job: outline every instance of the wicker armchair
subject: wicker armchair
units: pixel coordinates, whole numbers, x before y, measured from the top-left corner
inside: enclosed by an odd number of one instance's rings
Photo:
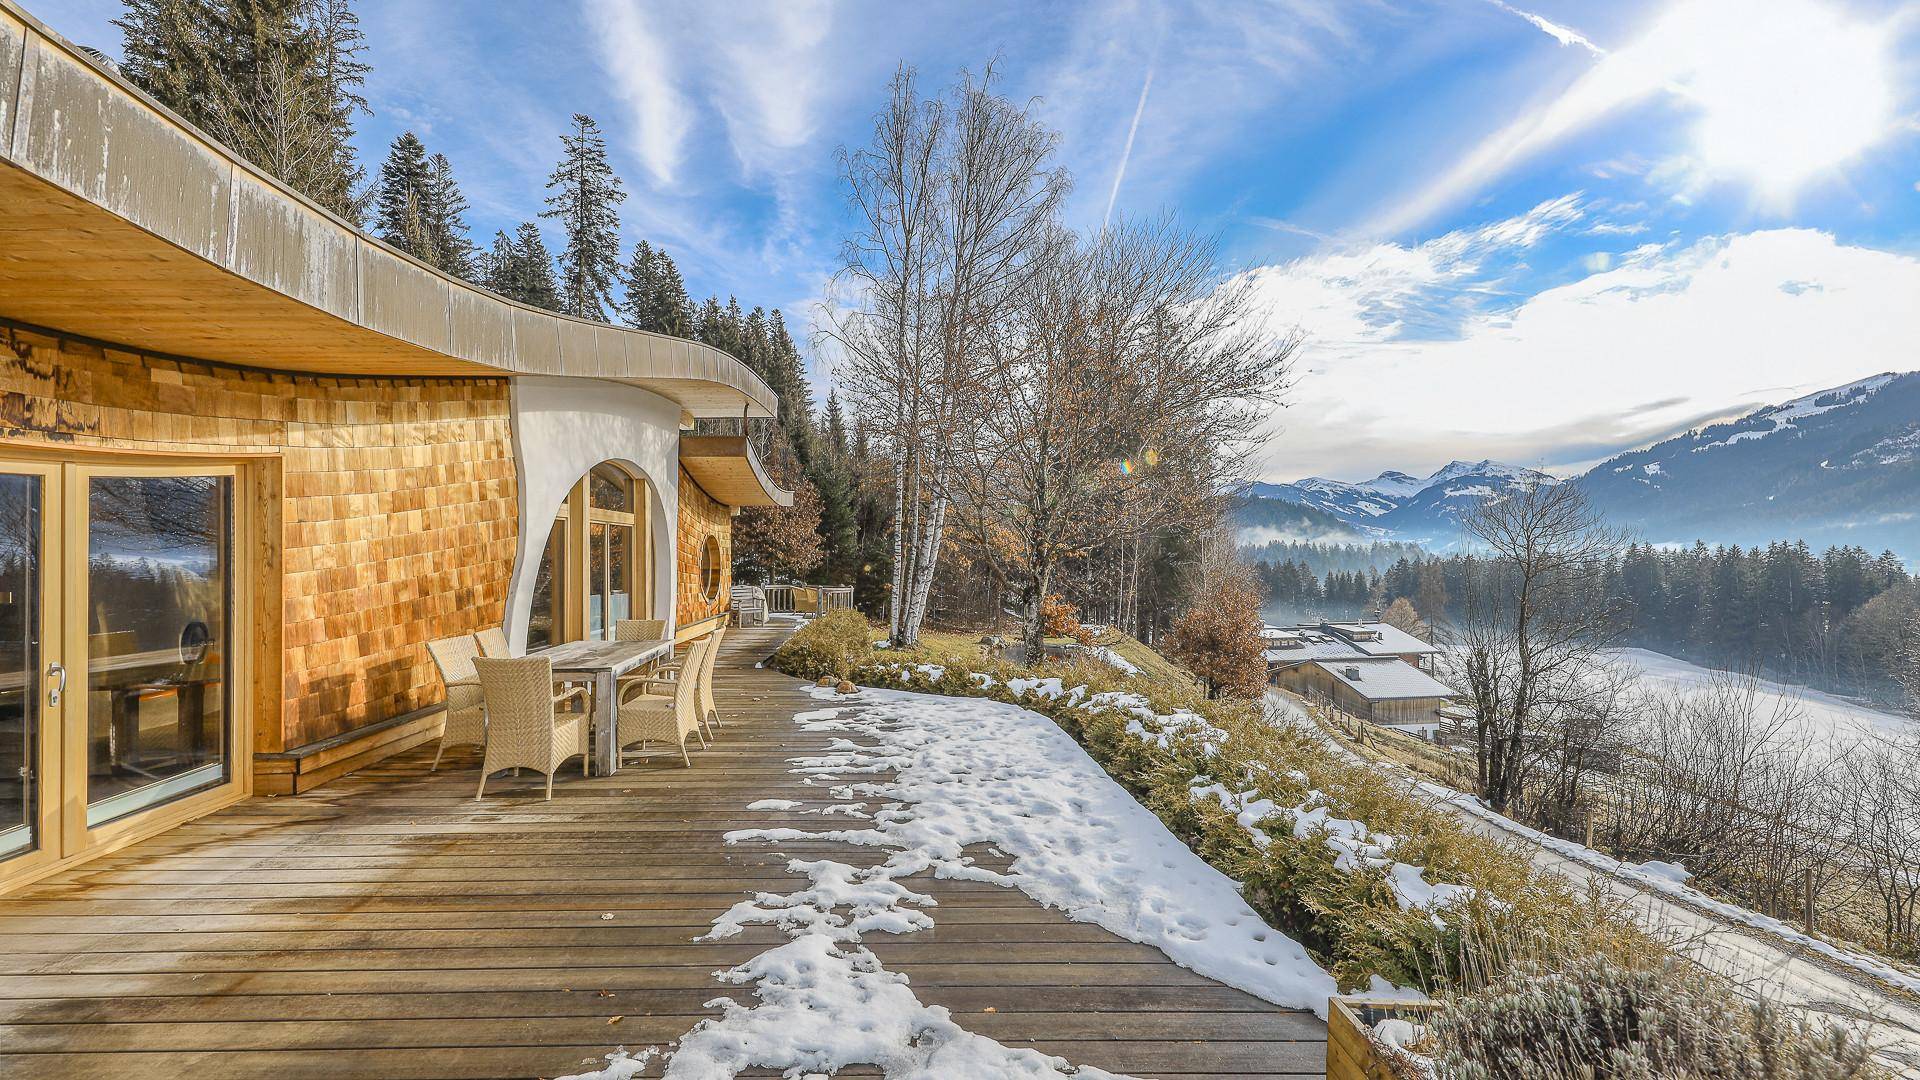
[[[439,744],[430,772],[436,771],[445,749],[451,745],[483,745],[486,740],[486,716],[482,690],[473,664],[480,648],[471,634],[429,641],[427,647],[446,688],[446,712]]]
[[[576,755],[582,756],[582,775],[588,775],[590,761],[587,718],[573,713],[563,716],[555,711],[551,660],[545,657],[509,659],[480,657],[473,661],[485,696],[488,718],[486,748],[476,800],[482,798],[487,777],[506,768],[527,768],[546,775],[546,798],[551,800],[554,775],[562,763]]]
[[[511,655],[508,637],[501,627],[486,627],[475,634],[481,656],[496,658],[507,658]]]
[[[715,629],[709,639],[710,646],[703,660],[698,689],[698,703],[699,714],[702,724],[711,724],[710,731],[721,727],[713,695],[714,669],[726,631],[724,625]]]
[[[661,619],[628,619],[615,621],[615,640],[625,642],[648,642],[662,640],[665,635],[666,620]]]
[[[680,680],[657,680],[660,686],[671,689],[671,694],[642,693],[623,701],[619,706],[618,728],[623,750],[634,743],[665,742],[679,747],[685,764],[691,766],[685,745],[690,737],[701,738],[697,696],[699,678],[697,674]],[[705,657],[712,647],[709,638],[692,643],[688,656],[688,671],[697,673],[703,669]]]
[[[699,663],[696,704],[698,716],[707,736],[718,729],[720,724],[712,692],[714,667],[726,629],[723,625],[701,640],[710,646]],[[683,671],[695,663],[693,656],[689,654],[679,660],[658,666],[646,675],[632,677],[631,684],[672,682],[681,677]]]
[[[666,619],[631,619],[615,621],[615,641],[626,642],[653,642],[663,640],[666,632]],[[657,660],[639,670],[620,677],[616,686],[616,701],[624,699],[630,689],[644,688],[658,669]]]

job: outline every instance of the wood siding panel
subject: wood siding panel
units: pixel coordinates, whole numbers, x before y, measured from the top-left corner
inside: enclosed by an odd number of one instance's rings
[[[257,509],[263,521],[278,519],[283,590],[259,647],[281,652],[282,701],[258,715],[255,751],[286,750],[435,703],[443,692],[423,643],[502,622],[517,534],[516,484],[506,379],[376,379],[301,376],[150,357],[22,331],[0,331],[16,348],[0,348],[0,439],[19,445],[211,454],[274,453],[277,506]]]
[[[684,467],[678,470],[679,508],[677,540],[676,625],[683,626],[727,611],[731,584],[731,544],[732,518],[730,508],[714,499],[698,486]],[[701,553],[708,536],[718,537],[721,556],[721,582],[711,602],[703,595],[701,587]]]

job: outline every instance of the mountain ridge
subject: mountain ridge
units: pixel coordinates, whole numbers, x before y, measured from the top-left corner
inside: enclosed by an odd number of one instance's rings
[[[1615,455],[1568,482],[1580,485],[1608,520],[1654,543],[1716,543],[1749,545],[1783,539],[1894,550],[1909,559],[1920,559],[1920,372],[1886,372],[1749,411],[1743,415]],[[1323,477],[1249,485],[1241,494],[1303,505],[1366,534],[1444,549],[1461,544],[1460,516],[1486,498],[1501,496],[1521,484],[1562,481],[1537,470],[1488,460],[1449,462],[1422,480],[1393,469],[1357,484]]]

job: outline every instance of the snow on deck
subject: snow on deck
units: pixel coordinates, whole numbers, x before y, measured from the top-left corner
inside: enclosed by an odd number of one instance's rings
[[[1241,899],[1236,883],[1195,856],[1049,718],[1015,705],[870,688],[846,698],[815,688],[809,692],[840,705],[795,716],[801,728],[834,735],[825,752],[792,759],[795,772],[845,802],[822,808],[819,828],[782,827],[735,830],[726,840],[739,844],[833,841],[888,853],[883,863],[861,867],[828,859],[790,860],[788,871],[805,880],[788,893],[762,892],[716,918],[707,940],[729,940],[755,924],[780,927],[789,940],[718,976],[749,991],[753,1000],[716,999],[724,1014],[693,1028],[667,1060],[666,1077],[721,1077],[754,1066],[823,1073],[857,1063],[879,1063],[889,1077],[1110,1075],[966,1031],[944,1008],[922,1004],[903,975],[888,971],[862,941],[872,934],[910,934],[936,925],[937,904],[907,881],[917,875],[1001,885],[1131,941],[1157,948],[1183,967],[1281,1006],[1324,1013],[1335,982],[1290,938],[1268,927]],[[650,1058],[615,1055],[607,1068],[575,1080],[622,1080],[637,1075]],[[1005,872],[982,867],[966,852],[980,844],[1011,857]]]

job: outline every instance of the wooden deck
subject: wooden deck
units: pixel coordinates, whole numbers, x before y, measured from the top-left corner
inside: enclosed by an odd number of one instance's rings
[[[429,777],[430,745],[301,796],[253,799],[0,901],[0,1077],[303,1078],[554,1077],[597,1062],[611,1047],[668,1043],[711,1012],[702,1003],[724,991],[750,1001],[750,991],[718,984],[711,975],[785,939],[764,926],[717,945],[692,941],[744,893],[795,888],[780,856],[761,845],[725,846],[726,829],[792,823],[792,816],[745,810],[757,798],[819,798],[788,772],[787,757],[821,750],[829,736],[799,731],[789,717],[815,704],[789,678],[750,666],[777,641],[777,631],[736,633],[723,660],[718,703],[726,724],[713,748],[696,754],[694,767],[639,765],[607,778],[565,775],[548,804],[531,778],[494,780],[484,803],[472,800],[478,758],[468,749]],[[948,1006],[964,1028],[1135,1076],[1321,1076],[1325,1025],[1192,974],[1159,953],[1040,907],[1016,891],[987,884],[913,879],[938,899],[937,928],[906,936],[869,935],[867,944],[927,1002]],[[842,861],[874,860],[874,853],[828,843],[813,849]]]

